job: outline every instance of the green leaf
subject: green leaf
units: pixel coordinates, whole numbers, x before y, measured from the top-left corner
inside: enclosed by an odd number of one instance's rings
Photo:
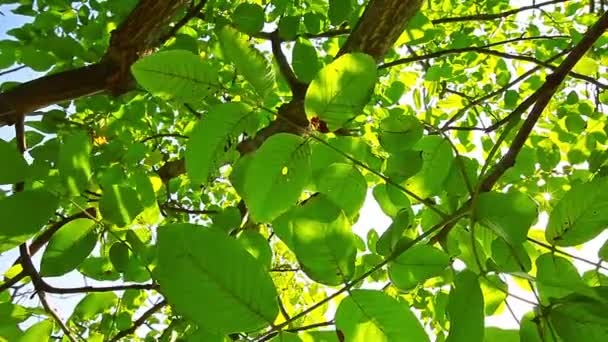
[[[328,17],[333,25],[340,25],[341,23],[349,18],[350,14],[353,10],[353,5],[351,0],[329,0],[329,8]]]
[[[15,193],[9,197],[0,199],[0,253],[8,250],[26,241],[33,235],[37,233],[48,221],[54,213],[59,203],[59,199],[49,192],[42,190],[28,190],[19,193]]]
[[[553,255],[552,253],[546,253],[536,258],[536,263],[537,273],[536,277],[539,294],[542,302],[547,303],[553,298],[560,298],[573,293],[577,292],[581,294],[586,295],[592,298],[596,298],[597,294],[583,282],[576,268],[567,260],[561,257]]]
[[[249,34],[253,34],[257,33],[263,29],[264,23],[264,9],[260,6],[258,4],[242,3],[235,10],[232,18],[238,29],[243,32]]]
[[[267,239],[261,234],[257,232],[249,230],[246,230],[239,235],[238,240],[239,242],[247,252],[256,258],[266,269],[270,268],[272,260],[272,250]]]
[[[305,109],[308,120],[316,117],[327,123],[329,130],[333,131],[343,126],[360,113],[369,100],[374,88],[377,77],[376,61],[370,56],[362,53],[352,53],[343,55],[328,65],[321,69],[308,88],[305,99]]]
[[[322,21],[324,20],[324,16],[314,12],[309,12],[304,15],[303,20],[307,31],[312,34],[320,33],[322,28]]]
[[[43,320],[29,327],[24,333],[18,340],[18,342],[44,342],[49,341],[51,335],[53,330],[54,324],[51,320]]]
[[[111,247],[108,253],[109,258],[112,264],[117,271],[123,273],[128,270],[129,260],[129,249],[125,243],[119,242],[115,242]]]
[[[391,154],[387,160],[386,159],[385,175],[395,182],[401,183],[421,171],[423,164],[422,155],[420,151],[406,150],[407,151],[402,151],[396,154]]]
[[[39,50],[32,46],[24,46],[21,51],[21,62],[26,65],[30,67],[34,70],[38,72],[43,72],[49,69],[56,63],[56,59],[53,55],[48,52]]]
[[[97,240],[97,236],[93,230],[96,224],[93,220],[85,218],[80,218],[72,221],[66,224],[57,231],[51,238],[41,260],[40,274],[45,277],[60,276],[78,267],[92,251],[96,244]]]
[[[407,189],[413,192],[423,198],[437,194],[443,190],[442,184],[449,174],[454,158],[452,153],[452,149],[449,142],[439,136],[424,136],[414,147],[415,150],[421,151],[423,163],[422,168],[418,173],[408,179],[405,184]]]
[[[423,281],[433,277],[441,275],[450,264],[450,259],[448,255],[442,251],[429,245],[414,245],[389,264],[389,277],[395,286],[404,291],[408,291]]]
[[[338,285],[351,279],[355,270],[356,246],[355,236],[351,229],[351,223],[340,208],[320,194],[308,200],[303,206],[296,209],[296,214],[291,218],[294,251],[305,273],[313,280],[328,285]]]
[[[344,335],[344,341],[354,342],[375,341],[400,341],[405,339],[409,342],[422,342],[429,341],[429,338],[418,320],[404,302],[400,302],[380,291],[368,290],[352,290],[350,295],[341,301],[336,313],[336,326]]]
[[[485,329],[484,340],[486,342],[520,342],[520,338],[518,330],[505,330],[495,327],[488,327]]]
[[[401,190],[390,184],[381,184],[374,187],[373,192],[372,190],[375,199],[378,203],[384,213],[388,216],[395,218],[399,213],[403,209],[407,208],[411,208],[410,202],[407,196]]]
[[[0,165],[3,165],[0,169],[0,184],[14,184],[22,181],[26,179],[28,170],[28,165],[17,149],[15,145],[0,139]]]
[[[294,40],[296,37],[299,29],[301,18],[300,16],[283,16],[279,21],[278,28],[280,37],[285,40]]]
[[[605,314],[608,309],[605,300],[603,303],[585,298],[576,298],[579,296],[571,295],[555,303],[548,312],[548,316],[552,326],[563,341],[589,341],[600,342],[608,339],[608,319]],[[603,287],[605,292],[606,287]]]
[[[505,109],[514,109],[517,105],[519,101],[520,96],[518,91],[513,90],[509,90],[505,92],[504,97]]]
[[[143,58],[134,63],[131,67],[131,72],[139,84],[151,93],[164,99],[175,99],[182,102],[193,103],[199,103],[213,91],[218,89],[217,73],[213,67],[198,56],[186,50],[170,50],[158,52]]]
[[[224,103],[217,105],[210,110],[195,127],[190,135],[185,154],[186,164],[186,170],[191,180],[195,184],[206,183],[209,175],[218,166],[225,154],[225,149],[231,138],[237,138],[240,133],[245,129],[245,125],[250,118],[253,110],[248,105],[238,102],[232,103]]]
[[[587,76],[594,77],[595,77],[597,73],[599,70],[599,66],[598,62],[594,59],[589,57],[584,57],[579,60],[575,66],[574,65],[573,71]]]
[[[112,292],[94,292],[86,295],[76,306],[72,315],[72,319],[85,320],[89,320],[94,318],[100,314],[108,311],[117,304],[118,298],[116,294]]]
[[[247,42],[247,38],[234,29],[228,26],[225,26],[219,30],[218,35],[222,51],[227,60],[234,64],[238,72],[250,83],[261,97],[266,97],[272,92],[275,86],[274,74],[271,65],[261,53]]]
[[[550,215],[545,233],[546,240],[553,244],[560,246],[573,246],[581,244],[592,239],[603,231],[608,223],[608,178],[604,177],[602,178],[597,178],[590,182],[576,185],[562,197],[554,207]]]
[[[459,156],[455,158],[449,174],[444,184],[446,192],[450,195],[461,196],[469,194],[469,189],[465,180],[465,174],[469,185],[473,190],[477,183],[477,172],[479,168],[479,164],[478,161],[472,158]],[[463,173],[463,167],[464,169],[464,176]]]
[[[138,214],[143,211],[143,207],[140,202],[137,192],[132,188],[116,185],[112,185],[107,189],[105,190],[99,202],[100,211],[104,219],[120,227],[126,226],[132,222]]]
[[[477,221],[487,227],[510,244],[520,244],[526,241],[528,231],[532,224],[536,219],[538,214],[536,203],[527,195],[517,192],[506,193],[490,192],[479,194],[474,214]]]
[[[423,135],[423,129],[422,125],[414,115],[391,115],[380,122],[379,129],[379,139],[380,143],[385,150],[390,153],[399,153],[410,149]]]
[[[496,264],[499,270],[503,272],[528,272],[531,268],[531,261],[529,256],[524,248],[522,244],[509,244],[503,239],[498,238],[493,240],[491,245],[492,255],[492,259]]]
[[[309,40],[302,38],[298,38],[295,43],[292,53],[292,65],[295,73],[298,79],[303,82],[310,83],[321,68],[321,65],[318,59],[317,52],[315,48]]]
[[[255,154],[248,167],[242,196],[247,204],[253,219],[258,222],[270,222],[287,210],[295,203],[309,181],[311,173],[310,166],[310,148],[303,138],[292,134],[280,133],[272,136],[265,141]]]
[[[259,261],[245,251],[239,243],[221,231],[188,224],[172,224],[159,229],[157,278],[163,293],[178,313],[184,315],[209,331],[226,334],[235,332],[256,330],[273,322],[278,313],[277,293],[271,278]]]
[[[348,217],[352,217],[356,215],[363,205],[367,192],[367,183],[364,177],[357,168],[350,164],[334,163],[329,166],[321,173],[317,177],[316,182],[318,191],[324,194],[344,211]]]
[[[413,223],[413,212],[410,206],[400,210],[399,210],[390,226],[386,229],[378,240],[375,247],[378,254],[383,256],[387,256],[393,253],[394,248],[403,236],[403,232],[410,227],[410,224]]]
[[[67,187],[71,195],[77,196],[88,187],[92,174],[90,162],[91,146],[89,137],[85,132],[80,131],[70,134],[65,137],[60,147],[59,153],[58,168]]]
[[[456,275],[453,286],[449,295],[449,302],[447,308],[448,315],[450,319],[450,328],[447,342],[458,342],[462,341],[471,342],[482,342],[484,339],[484,301],[477,275],[470,270],[465,270]]]
[[[502,281],[498,275],[487,275],[484,277],[479,278],[483,296],[485,308],[484,310],[486,317],[500,313],[499,309],[503,307],[507,297],[508,285]],[[487,335],[488,331],[486,327],[486,332],[485,341],[491,341]]]

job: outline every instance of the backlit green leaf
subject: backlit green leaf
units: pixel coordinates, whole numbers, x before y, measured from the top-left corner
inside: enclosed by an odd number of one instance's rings
[[[415,245],[397,257],[394,261],[389,264],[389,276],[394,285],[400,289],[405,291],[409,290],[423,281],[432,277],[441,275],[449,264],[450,260],[449,256],[440,250],[427,245]]]
[[[532,224],[537,219],[537,205],[531,198],[524,194],[518,193],[507,193],[487,192],[479,195],[475,213],[476,219],[482,224],[490,229],[499,236],[511,244],[518,244],[522,243],[526,240],[528,231]]]
[[[97,236],[93,230],[96,224],[94,220],[84,218],[71,221],[62,227],[51,237],[42,257],[41,263],[40,274],[45,277],[60,276],[76,268],[92,251],[97,241]]]
[[[413,192],[423,198],[437,194],[442,190],[442,184],[449,174],[454,158],[452,153],[452,149],[449,142],[439,136],[427,136],[419,140],[414,149],[421,152],[423,161],[422,168],[417,174],[406,180],[405,184],[407,189]]]
[[[49,192],[42,190],[27,190],[27,191],[16,193],[7,198],[0,199],[0,253],[17,246],[26,241],[33,235],[37,233],[48,221],[54,213],[59,203],[59,199]]]
[[[227,145],[232,137],[234,139],[244,130],[244,126],[251,117],[253,109],[245,104],[237,102],[232,103],[224,103],[216,106],[206,114],[196,126],[190,135],[186,151],[186,169],[191,180],[194,184],[206,183],[209,174],[212,173],[213,169],[218,167],[224,156]]]
[[[123,227],[131,223],[143,210],[137,192],[131,188],[117,185],[113,185],[104,191],[103,195],[100,200],[99,205],[101,213],[104,219],[120,227]]]
[[[359,170],[352,165],[340,163],[334,163],[324,170],[324,172],[317,176],[316,182],[318,191],[324,194],[347,214],[347,216],[351,217],[357,214],[363,205],[367,192],[367,182]]]
[[[447,342],[476,342],[480,342],[484,341],[484,301],[478,279],[476,274],[469,270],[465,270],[456,275],[454,283],[449,295],[449,302],[447,307],[447,311],[450,321],[450,328]]]
[[[264,9],[257,4],[245,3],[241,3],[235,10],[233,14],[233,20],[238,28],[243,32],[249,34],[253,34],[261,31],[264,25]]]
[[[344,335],[346,341],[358,342],[371,341],[397,341],[405,339],[412,342],[422,342],[429,341],[429,338],[418,320],[404,302],[400,302],[380,291],[368,290],[355,290],[350,292],[350,295],[341,301],[336,313],[336,326]]]
[[[138,83],[148,91],[154,95],[166,99],[175,99],[179,101],[191,103],[199,103],[212,92],[218,88],[217,73],[213,67],[198,56],[186,50],[169,50],[159,52],[143,58],[138,61],[131,66],[131,71]]]
[[[92,174],[90,162],[91,146],[89,137],[85,132],[80,131],[71,134],[66,137],[60,147],[59,154],[59,162],[58,167],[65,183],[70,193],[75,196],[79,195],[81,191],[87,188]]]
[[[371,56],[361,53],[345,54],[321,69],[310,85],[306,94],[305,103],[306,116],[310,119],[316,117],[326,122],[330,131],[336,130],[358,115],[369,100],[377,78],[376,63]]]
[[[15,145],[0,139],[0,165],[4,165],[0,170],[0,184],[14,184],[24,180],[27,176],[27,171],[28,165],[18,151]]]
[[[356,246],[355,237],[351,229],[351,224],[341,209],[320,194],[310,199],[301,207],[297,208],[291,220],[293,227],[293,241],[294,251],[305,273],[312,279],[318,282],[329,285],[338,285],[351,279],[354,273],[355,268]]]
[[[292,63],[294,71],[299,80],[303,82],[311,82],[321,68],[321,65],[318,59],[316,50],[309,40],[301,38],[296,40],[292,53]]]
[[[554,207],[550,215],[545,234],[547,241],[558,246],[574,246],[590,240],[596,236],[604,230],[608,224],[608,178],[598,178],[588,183],[580,184],[575,186],[562,197]]]
[[[53,330],[54,324],[51,320],[43,320],[29,327],[24,333],[18,340],[18,342],[44,342],[49,341]]]
[[[267,140],[263,144],[255,154],[248,167],[242,195],[250,210],[253,219],[259,222],[269,222],[293,206],[310,179],[310,148],[303,138],[295,135],[282,133],[274,135]]]
[[[72,315],[72,319],[76,319],[89,320],[94,318],[100,314],[106,312],[118,302],[117,296],[112,292],[94,292],[86,295],[76,306]]]
[[[265,97],[271,93],[275,85],[274,74],[272,69],[269,63],[261,53],[247,42],[247,38],[234,29],[228,26],[224,26],[218,33],[219,38],[222,51],[227,60],[234,64],[238,73],[242,75],[254,88],[260,96]]]
[[[172,224],[159,229],[159,261],[157,276],[162,292],[172,304],[177,312],[194,321],[209,331],[220,333],[228,333],[258,329],[273,322],[278,313],[277,292],[269,275],[261,264],[236,241],[221,231],[188,224]]]

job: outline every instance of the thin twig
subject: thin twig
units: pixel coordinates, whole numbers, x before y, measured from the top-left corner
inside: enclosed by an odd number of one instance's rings
[[[188,137],[184,135],[175,133],[158,133],[140,140],[139,142],[142,143],[144,143],[150,140],[161,138],[169,137],[173,138],[188,139]]]
[[[192,19],[196,17],[202,10],[207,2],[207,0],[201,0],[197,5],[189,9],[185,16],[172,27],[171,30],[161,37],[159,40],[161,44],[165,42],[172,37],[184,26]]]
[[[579,261],[595,266],[599,269],[602,269],[608,271],[608,267],[606,267],[601,264],[601,260],[597,262],[593,262],[584,258],[575,255],[567,252],[558,248],[554,246],[549,245],[542,242],[529,237],[528,236],[527,240],[535,244],[555,252],[566,256]]]
[[[480,14],[457,17],[453,17],[441,18],[432,20],[432,24],[439,24],[459,22],[468,21],[479,21],[492,20],[504,18],[524,11],[538,9],[544,6],[552,5],[562,3],[569,0],[554,0],[513,9],[501,13],[489,14]]]
[[[568,73],[592,46],[595,41],[602,35],[608,26],[608,12],[606,12],[600,18],[585,34],[576,46],[568,55],[553,74],[549,75],[543,85],[539,89],[540,93],[536,102],[530,113],[515,137],[508,151],[503,157],[495,166],[491,173],[485,178],[480,187],[481,191],[489,191],[503,174],[509,168],[514,164],[517,155],[523,146],[539,118],[554,94],[565,78]]]
[[[16,68],[11,69],[1,72],[0,73],[0,77],[11,73],[14,72],[21,70],[27,67],[26,65],[21,65],[23,66],[14,67]]]
[[[109,340],[109,342],[113,342],[118,341],[123,338],[134,333],[138,328],[146,322],[146,320],[166,305],[167,305],[167,300],[163,300],[156,304],[141,315],[138,319],[134,321],[132,326],[128,328],[117,333],[114,337]]]

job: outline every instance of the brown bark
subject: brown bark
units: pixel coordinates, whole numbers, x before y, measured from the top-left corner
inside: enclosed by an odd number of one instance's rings
[[[338,56],[351,52],[364,52],[374,57],[376,61],[380,61],[397,40],[409,21],[421,6],[423,0],[371,0],[345,44],[340,50]],[[308,121],[304,112],[303,100],[308,86],[297,81],[280,48],[280,43],[276,34],[271,34],[264,37],[272,40],[273,53],[281,71],[288,81],[292,90],[293,99],[279,108],[278,113],[279,118],[258,132],[255,137],[242,141],[238,147],[239,152],[243,154],[255,151],[266,139],[275,134],[285,132],[296,134],[301,134],[302,130],[308,126]],[[185,172],[184,160],[180,159],[168,163],[159,170],[162,179],[166,181],[179,176]]]
[[[352,52],[363,52],[372,56],[379,62],[395,43],[405,28],[408,22],[420,8],[422,4],[422,0],[371,0],[355,27],[344,46],[340,50],[337,56]]]
[[[101,61],[95,64],[39,78],[19,85],[5,92],[0,94],[0,126],[15,123],[17,117],[47,106],[102,92],[107,92],[115,96],[122,94],[133,88],[134,83],[129,70],[131,64],[160,44],[162,35],[178,9],[188,1],[184,0],[141,0],[135,8],[120,26],[112,34],[109,47]]]

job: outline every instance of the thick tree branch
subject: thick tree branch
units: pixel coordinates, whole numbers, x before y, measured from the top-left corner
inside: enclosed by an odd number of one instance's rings
[[[15,123],[18,115],[28,114],[38,109],[84,96],[105,92],[115,96],[120,95],[134,88],[134,82],[129,69],[132,63],[141,57],[151,52],[159,43],[162,36],[177,10],[184,4],[187,0],[141,0],[135,8],[121,25],[112,34],[107,52],[99,63],[42,77],[19,85],[5,92],[0,94],[0,126]]]
[[[545,6],[559,4],[570,0],[552,0],[541,3],[534,4],[517,8],[503,12],[499,13],[491,14],[479,14],[466,16],[456,17],[441,18],[432,20],[432,24],[439,24],[459,22],[468,21],[482,21],[499,19],[507,17],[524,11],[538,9]]]
[[[307,86],[305,83],[299,81],[281,49],[281,40],[277,29],[270,34],[272,51],[276,61],[283,76],[287,82],[292,93],[294,99],[303,100],[306,92]]]
[[[585,34],[579,42],[555,71],[554,73],[548,76],[545,82],[538,91],[540,92],[533,108],[515,137],[508,151],[498,163],[494,167],[480,185],[480,191],[489,191],[508,168],[512,167],[519,152],[523,146],[542,113],[554,94],[569,72],[591,47],[594,43],[605,31],[608,27],[608,12],[605,12],[600,18]]]
[[[163,35],[159,40],[159,44],[163,43],[174,36],[177,32],[191,20],[196,17],[202,11],[208,0],[200,0],[197,5],[191,7],[183,18],[172,27],[170,31]]]
[[[420,8],[422,4],[422,0],[370,0],[363,14],[345,43],[338,52],[337,57],[350,52],[363,52],[372,56],[378,61],[380,61],[397,40],[409,21]]]

